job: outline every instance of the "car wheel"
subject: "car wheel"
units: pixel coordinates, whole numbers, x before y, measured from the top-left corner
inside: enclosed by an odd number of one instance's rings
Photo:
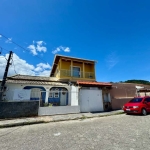
[[[146,116],[147,114],[146,108],[145,110],[143,107],[142,111],[142,115]]]
[[[129,113],[126,113],[126,115],[129,115]]]

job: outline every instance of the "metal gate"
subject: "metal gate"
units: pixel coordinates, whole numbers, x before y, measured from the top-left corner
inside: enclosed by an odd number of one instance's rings
[[[80,90],[79,99],[81,112],[99,112],[104,110],[103,107],[102,92],[102,90],[90,89],[82,89]]]

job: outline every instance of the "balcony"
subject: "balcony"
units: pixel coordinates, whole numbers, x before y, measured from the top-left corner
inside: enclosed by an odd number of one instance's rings
[[[62,70],[58,71],[58,73],[57,73],[59,77],[69,77],[80,78],[95,79],[95,73],[91,72],[87,72],[77,71],[72,70],[74,71],[68,70],[60,69]]]

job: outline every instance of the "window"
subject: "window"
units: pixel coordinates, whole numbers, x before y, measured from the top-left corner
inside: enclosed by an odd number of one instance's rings
[[[50,91],[49,94],[49,98],[53,98],[53,91]]]
[[[131,100],[130,103],[140,103],[141,102],[143,98],[135,98]]]
[[[150,98],[145,98],[147,99],[143,100],[149,103],[150,102]]]
[[[56,88],[54,94],[54,98],[59,98],[59,89]]]

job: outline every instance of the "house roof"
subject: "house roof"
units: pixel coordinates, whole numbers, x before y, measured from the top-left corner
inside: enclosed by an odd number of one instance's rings
[[[56,78],[52,77],[47,77],[37,76],[21,75],[17,75],[13,76],[7,77],[6,83],[10,83],[21,84],[29,84],[44,85],[56,85],[61,86],[68,85],[67,83],[59,82],[58,82]]]
[[[52,67],[50,74],[50,76],[54,76],[53,75],[56,69],[60,58],[62,57],[68,59],[73,59],[83,61],[87,61],[93,63],[98,62],[96,60],[92,60],[80,58],[72,57],[70,56],[60,55],[56,54],[58,55],[55,55]]]
[[[77,84],[81,85],[90,86],[99,86],[99,87],[103,86],[107,86],[111,87],[112,85],[112,84],[104,82],[95,82],[81,81],[77,81]]]
[[[57,78],[53,77],[47,77],[41,76],[37,76],[23,75],[18,74],[16,75],[7,77],[7,79],[11,79],[22,80],[30,80],[43,81],[57,81]]]

